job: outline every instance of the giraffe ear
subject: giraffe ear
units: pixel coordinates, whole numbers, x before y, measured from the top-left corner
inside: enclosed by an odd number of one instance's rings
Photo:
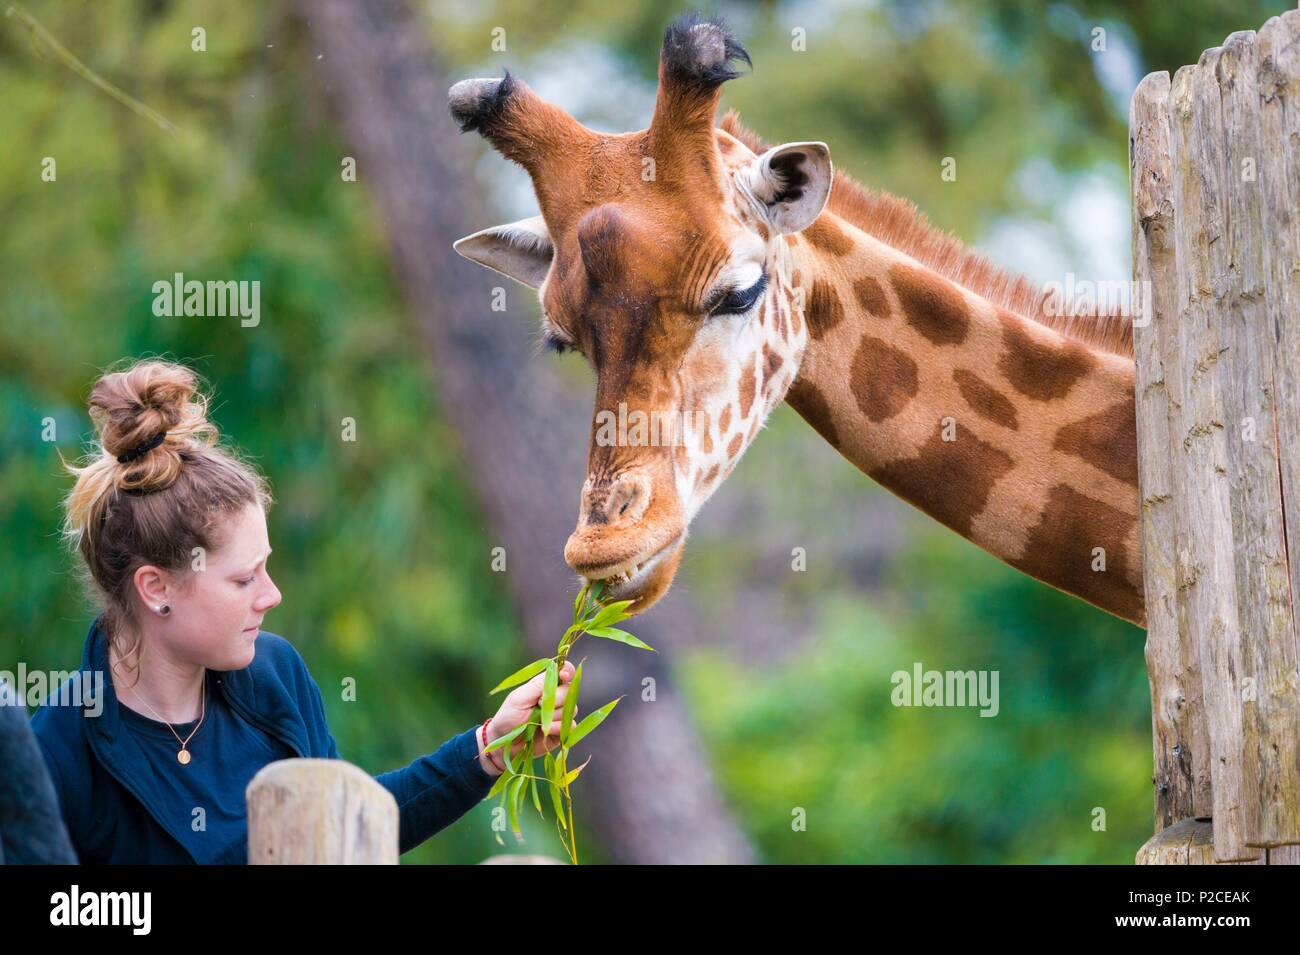
[[[553,255],[553,247],[548,230],[542,217],[538,216],[492,227],[457,240],[452,246],[460,255],[535,289],[540,288],[549,270]]]
[[[833,169],[828,147],[823,142],[796,142],[772,147],[754,160],[750,168],[750,184],[755,197],[764,204],[769,222],[779,233],[797,232],[812,224],[821,213],[829,197],[833,176]]]

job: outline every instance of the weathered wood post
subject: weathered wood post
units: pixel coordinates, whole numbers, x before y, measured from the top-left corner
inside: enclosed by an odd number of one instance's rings
[[[1146,654],[1152,695],[1156,834],[1137,854],[1138,863],[1300,862],[1300,675],[1297,670],[1297,600],[1300,596],[1300,11],[1291,11],[1203,53],[1197,65],[1148,75],[1135,92],[1129,119],[1135,292],[1135,322],[1136,406],[1148,632]]]
[[[273,762],[259,771],[246,787],[249,864],[398,864],[399,812],[393,795],[359,767],[338,759],[291,759]]]

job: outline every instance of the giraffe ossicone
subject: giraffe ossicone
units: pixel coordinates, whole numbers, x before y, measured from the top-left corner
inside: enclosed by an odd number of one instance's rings
[[[541,215],[482,230],[454,243],[459,254],[537,290],[542,309],[541,334],[553,346],[580,351],[596,372],[596,397],[577,525],[565,546],[565,560],[584,579],[609,581],[608,593],[642,613],[664,595],[676,574],[692,518],[737,464],[774,407],[784,399],[856,467],[1010,565],[1131,621],[1144,622],[1138,534],[1131,330],[1121,316],[1048,316],[1039,290],[990,266],[895,197],[867,191],[835,169],[824,142],[795,142],[768,148],[731,114],[715,122],[721,87],[750,56],[720,21],[688,15],[666,29],[654,112],[648,129],[616,135],[595,133],[512,76],[458,82],[448,96],[453,117],[529,172]],[[663,440],[611,439],[598,423],[629,411],[678,423]]]

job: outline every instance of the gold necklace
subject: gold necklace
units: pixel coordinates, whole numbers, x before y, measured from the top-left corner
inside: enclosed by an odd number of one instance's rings
[[[191,754],[186,748],[188,742],[197,731],[203,720],[205,714],[206,692],[206,674],[201,705],[201,715],[199,721],[189,735],[183,741],[169,723],[162,719],[146,700],[137,693],[135,694],[158,719],[164,723],[182,745],[177,754],[178,762],[183,765],[188,765],[191,761]]]

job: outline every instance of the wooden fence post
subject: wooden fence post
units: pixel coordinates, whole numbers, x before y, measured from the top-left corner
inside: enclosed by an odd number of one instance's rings
[[[1156,834],[1138,853],[1138,862],[1300,862],[1300,690],[1295,599],[1300,596],[1300,11],[1290,11],[1253,32],[1236,33],[1171,78],[1164,72],[1147,75],[1134,94],[1130,118],[1135,300],[1146,308],[1135,320],[1136,406],[1148,632],[1147,662],[1152,692]]]
[[[249,864],[398,864],[399,812],[392,794],[363,770],[343,760],[298,758],[273,762],[259,771],[246,787]]]

